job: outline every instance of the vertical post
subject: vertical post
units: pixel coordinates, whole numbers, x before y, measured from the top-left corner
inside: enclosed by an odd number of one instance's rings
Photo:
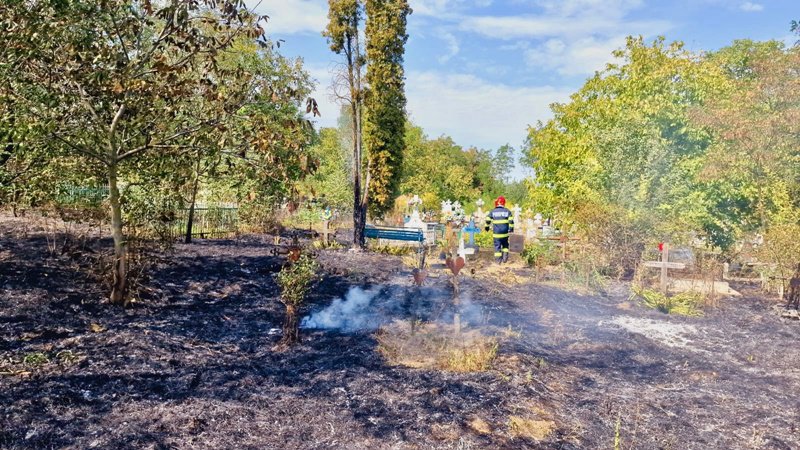
[[[669,260],[669,244],[664,242],[662,254],[661,277],[660,281],[662,294],[667,295],[668,281],[668,271],[667,264]]]
[[[326,245],[330,244],[329,243],[329,227],[330,221],[328,220],[324,220],[323,223],[323,243]]]
[[[561,236],[562,248],[562,264],[561,285],[563,286],[565,285],[566,273],[567,251],[567,245],[568,239],[566,235]]]

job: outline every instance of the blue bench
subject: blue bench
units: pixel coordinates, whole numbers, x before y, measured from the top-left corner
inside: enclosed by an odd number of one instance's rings
[[[416,242],[419,244],[420,264],[424,265],[424,245],[425,237],[422,229],[390,227],[378,227],[368,225],[365,229],[364,234],[366,238],[375,239],[380,239],[410,242]]]
[[[365,229],[365,238],[381,239],[422,243],[424,240],[424,235],[422,231],[418,229],[389,227],[381,227],[367,226]]]

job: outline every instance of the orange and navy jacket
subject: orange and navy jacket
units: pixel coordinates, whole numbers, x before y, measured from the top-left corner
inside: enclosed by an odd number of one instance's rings
[[[497,239],[509,237],[509,233],[513,233],[514,229],[514,225],[513,216],[510,210],[501,206],[493,209],[487,216],[485,230],[488,231],[491,227],[493,234],[493,238]]]

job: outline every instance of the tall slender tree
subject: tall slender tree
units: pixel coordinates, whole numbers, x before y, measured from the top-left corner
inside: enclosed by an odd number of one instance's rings
[[[379,215],[391,208],[399,187],[404,146],[404,135],[406,119],[403,64],[405,47],[408,37],[406,30],[407,16],[412,12],[407,0],[366,0],[366,54],[368,63],[366,77],[369,88],[365,100],[364,129],[364,145],[367,149],[370,185],[369,200],[370,214]]]
[[[364,97],[364,68],[366,64],[366,57],[363,53],[360,32],[364,16],[364,9],[361,0],[329,0],[329,22],[323,35],[327,37],[331,50],[345,58],[343,66],[334,83],[335,97],[350,106],[352,124],[354,211],[353,209],[354,237],[353,246],[359,248],[365,246],[364,230],[366,225],[366,216],[369,186],[369,173],[367,169],[367,180],[362,180],[364,154],[362,150],[362,117]]]

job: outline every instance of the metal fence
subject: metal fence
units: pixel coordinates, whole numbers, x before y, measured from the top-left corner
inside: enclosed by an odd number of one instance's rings
[[[57,194],[56,198],[59,203],[65,205],[100,205],[109,195],[109,186],[78,186],[65,184],[58,186]]]
[[[226,207],[206,207],[202,208],[195,208],[191,231],[192,237],[205,238],[213,238],[228,237],[237,233],[239,229],[239,219],[238,208]],[[176,212],[175,220],[173,223],[173,234],[176,238],[185,237],[189,215],[189,209],[181,209]]]

